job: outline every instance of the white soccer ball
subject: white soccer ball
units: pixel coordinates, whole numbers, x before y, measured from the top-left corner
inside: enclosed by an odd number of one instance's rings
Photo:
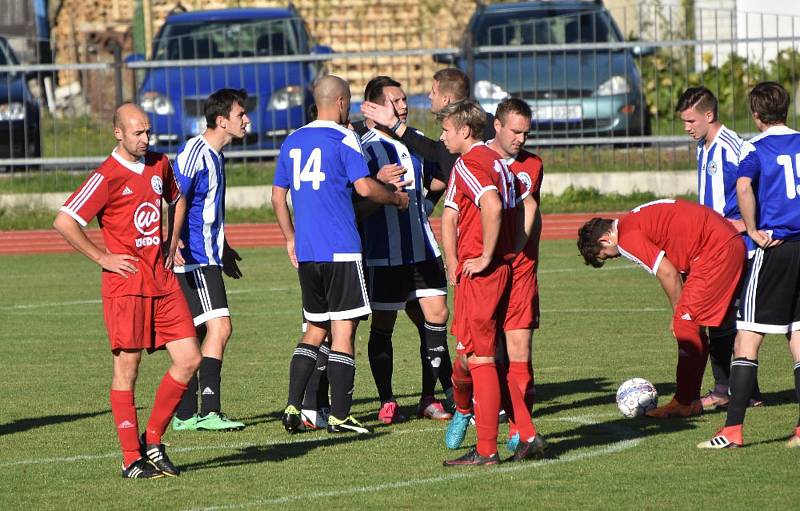
[[[655,387],[648,380],[641,378],[633,378],[624,382],[619,388],[616,394],[616,402],[619,409],[623,416],[627,418],[633,418],[641,416],[648,411],[656,408],[658,395]]]

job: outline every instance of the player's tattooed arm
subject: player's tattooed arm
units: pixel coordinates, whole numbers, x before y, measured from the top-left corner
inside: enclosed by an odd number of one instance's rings
[[[747,233],[760,248],[767,249],[780,245],[783,240],[776,240],[772,239],[771,234],[763,230],[758,230],[756,222],[756,215],[757,207],[755,195],[752,186],[752,179],[748,177],[738,177],[736,184],[737,200],[742,217]]]
[[[273,185],[271,201],[278,223],[286,242],[287,253],[291,263],[295,268],[299,268],[295,250],[295,231],[288,205],[287,199],[288,189]]]
[[[64,238],[68,243],[81,253],[98,264],[104,269],[117,274],[125,278],[138,271],[135,262],[139,260],[137,257],[126,254],[114,254],[102,250],[90,240],[76,220],[65,213],[59,212],[54,222],[53,226]]]

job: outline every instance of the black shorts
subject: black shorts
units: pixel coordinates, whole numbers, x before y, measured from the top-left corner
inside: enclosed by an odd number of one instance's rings
[[[780,334],[800,330],[800,241],[788,241],[776,247],[765,250],[757,248],[751,263],[749,272],[744,280],[737,318],[737,329],[767,334]]]
[[[439,296],[447,296],[447,283],[442,258],[438,258],[408,265],[396,266],[374,266],[368,267],[369,277],[369,292],[371,307],[375,310],[395,311],[404,309],[408,301],[426,297]]]
[[[362,261],[327,262],[300,262],[298,271],[302,297],[303,313],[306,320],[314,322],[323,322],[331,320],[342,320],[359,318],[371,313],[365,285]]]
[[[193,317],[194,325],[198,326],[211,319],[230,316],[225,287],[222,274],[221,267],[213,265],[199,267],[189,272],[176,274]]]

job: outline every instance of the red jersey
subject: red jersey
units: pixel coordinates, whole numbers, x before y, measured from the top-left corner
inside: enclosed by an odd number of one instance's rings
[[[523,149],[519,152],[515,158],[506,160],[507,165],[519,183],[521,194],[518,199],[519,203],[531,194],[538,204],[540,203],[541,189],[543,177],[543,164],[540,157]],[[525,257],[534,261],[538,256],[538,240],[531,238],[517,258],[518,259]]]
[[[493,257],[493,261],[510,261],[514,259],[514,240],[516,224],[516,207],[518,191],[516,181],[506,164],[496,152],[482,143],[475,145],[464,155],[457,160],[453,168],[445,199],[445,206],[459,211],[458,221],[457,256],[459,264],[458,273],[462,263],[466,260],[481,256],[483,249],[483,234],[480,216],[479,200],[486,191],[496,191],[501,199],[503,210],[501,227],[497,244]]]
[[[655,274],[663,257],[667,258],[681,273],[689,273],[694,262],[700,259],[701,254],[712,254],[716,252],[731,239],[739,235],[730,222],[710,208],[689,201],[665,199],[656,201],[639,206],[617,221],[618,247],[621,255],[639,264],[649,272]]]
[[[162,197],[173,204],[180,196],[168,158],[161,153],[147,152],[143,160],[137,163],[126,161],[113,152],[66,201],[60,210],[73,218],[83,226],[97,215],[106,249],[111,253],[132,255],[140,259],[133,263],[139,271],[126,277],[104,270],[102,274],[102,296],[115,297],[130,295],[147,296],[163,296],[181,288],[172,271],[165,269],[161,248],[161,204]]]

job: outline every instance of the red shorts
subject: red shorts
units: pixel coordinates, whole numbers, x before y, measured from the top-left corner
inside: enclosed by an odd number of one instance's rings
[[[178,288],[168,295],[155,297],[139,296],[103,297],[104,317],[112,352],[120,349],[137,350],[146,349],[151,352],[160,348],[172,341],[197,336],[191,314],[182,291]]]
[[[511,267],[507,264],[501,264],[493,268],[490,268],[478,275],[471,278],[460,277],[455,291],[454,304],[454,319],[451,331],[458,342],[456,350],[459,355],[472,355],[484,357],[494,357],[497,338],[504,321],[509,298],[511,278]]]
[[[539,325],[539,301],[537,277],[535,271],[535,261],[520,253],[512,264],[512,282],[507,313],[503,327],[505,331],[521,329],[536,329]]]
[[[731,239],[716,251],[708,251],[693,262],[675,309],[674,319],[691,320],[703,326],[717,327],[721,325],[733,304],[733,299],[736,294],[745,262],[746,249],[741,237],[736,237]]]

